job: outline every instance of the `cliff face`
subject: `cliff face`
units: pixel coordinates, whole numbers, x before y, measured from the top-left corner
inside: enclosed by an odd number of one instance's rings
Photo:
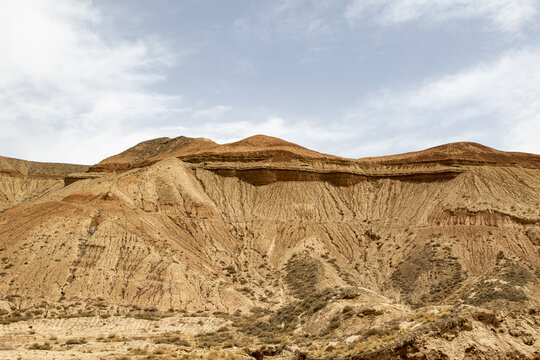
[[[495,317],[507,333],[485,335],[503,345],[478,345],[475,349],[479,358],[502,350],[532,358],[540,343],[515,345],[508,331],[519,325],[501,320],[500,310],[537,321],[540,298],[540,155],[500,152],[477,144],[456,143],[404,155],[354,160],[317,153],[278,139],[260,136],[221,146],[205,139],[158,139],[146,142],[91,167],[88,171],[101,173],[99,178],[85,178],[60,188],[57,183],[29,191],[37,196],[0,213],[0,244],[3,267],[0,293],[16,298],[17,307],[31,307],[39,303],[88,302],[99,299],[116,306],[131,306],[216,311],[230,314],[264,309],[265,322],[276,323],[282,330],[340,339],[358,336],[347,349],[338,348],[341,353],[394,356],[388,345],[406,347],[398,351],[413,352],[420,342],[432,352],[442,340],[448,357],[463,352],[471,346],[460,333],[487,331],[493,326],[478,313]],[[362,342],[373,327],[394,334],[391,341],[369,346]],[[11,193],[25,193],[24,184],[14,185],[13,173],[0,178],[2,189],[10,188]],[[439,339],[444,320],[456,335],[451,339]],[[538,322],[521,332],[540,338]],[[426,327],[426,313],[436,318]]]

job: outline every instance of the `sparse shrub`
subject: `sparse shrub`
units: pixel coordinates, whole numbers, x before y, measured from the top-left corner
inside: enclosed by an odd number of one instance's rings
[[[348,305],[346,306],[342,309],[342,313],[345,315],[349,316],[353,314],[354,308],[352,306]]]
[[[500,325],[501,321],[494,313],[485,311],[478,311],[480,312],[476,312],[473,316],[473,318],[487,325],[491,325],[492,326],[497,327]]]
[[[359,316],[377,316],[382,314],[383,312],[383,311],[372,308],[364,308],[359,311]]]
[[[147,355],[148,353],[148,351],[144,349],[140,348],[130,349],[130,354],[137,356],[138,355]]]
[[[16,311],[11,314],[11,315],[6,317],[0,318],[0,325],[4,325],[17,322],[24,321],[31,319],[31,316],[27,314],[23,314],[17,311]]]
[[[317,284],[323,273],[323,267],[321,261],[313,258],[306,254],[292,257],[287,263],[285,267],[287,273],[284,280],[295,297],[301,300],[317,291]]]
[[[191,345],[190,344],[187,340],[183,339],[176,335],[172,334],[164,334],[154,339],[154,343],[157,344],[172,344],[178,346],[183,346],[188,347]]]
[[[464,280],[461,264],[451,255],[451,249],[448,247],[442,248],[435,240],[431,238],[430,243],[425,244],[422,248],[412,252],[399,264],[391,276],[391,280],[395,288],[399,289],[404,299],[410,304],[417,308],[428,304],[439,303],[451,294],[454,290],[458,289],[460,285]],[[426,272],[430,272],[431,286],[425,289],[419,288],[416,280]],[[433,234],[433,237],[441,236]]]
[[[43,344],[35,343],[29,346],[28,349],[31,350],[50,350],[51,348],[51,347],[50,343],[46,342]]]
[[[370,327],[365,333],[365,337],[377,336],[381,334],[385,333],[385,331],[383,328],[377,327]]]
[[[83,338],[72,338],[74,339],[70,339],[65,342],[66,345],[77,345],[86,344],[87,342],[87,340]]]
[[[338,328],[339,328],[341,321],[340,317],[338,316],[336,316],[332,318],[332,319],[325,330],[324,331],[321,335],[327,335]]]

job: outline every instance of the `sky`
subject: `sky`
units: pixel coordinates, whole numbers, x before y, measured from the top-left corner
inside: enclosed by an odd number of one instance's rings
[[[206,137],[223,144],[257,134],[275,136],[321,152],[353,158],[409,152],[455,141],[474,141],[500,150],[540,153],[540,0],[159,0],[147,1],[93,0],[1,0],[0,5],[0,155],[38,161],[94,164],[142,141],[158,137]]]

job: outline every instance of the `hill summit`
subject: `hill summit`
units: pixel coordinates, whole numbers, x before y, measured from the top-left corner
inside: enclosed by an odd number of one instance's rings
[[[210,140],[203,138],[190,138],[181,136],[176,138],[159,138],[143,142],[117,155],[110,157],[91,167],[89,171],[121,171],[136,167],[143,167],[164,159],[174,157],[184,160],[203,158],[228,160],[227,159],[250,161],[273,159],[275,161],[287,161],[296,158],[330,158],[331,156],[318,153],[289,142],[273,137],[262,135],[256,135],[236,142],[220,145]]]

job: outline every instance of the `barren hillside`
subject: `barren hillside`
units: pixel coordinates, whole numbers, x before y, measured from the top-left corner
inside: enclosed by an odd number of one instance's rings
[[[33,200],[50,191],[63,187],[64,183],[64,179],[69,173],[83,172],[87,171],[88,166],[67,164],[34,162],[4,157],[0,157],[0,212],[12,206],[28,200]]]
[[[474,143],[453,143],[414,153],[375,158],[347,159],[318,153],[285,141],[260,135],[222,146],[206,139],[168,138],[149,140],[90,167],[39,165],[0,157],[0,275],[0,320],[0,343],[13,344],[5,355],[49,359],[92,351],[107,359],[144,356],[212,356],[236,358],[323,359],[413,358],[417,359],[522,358],[540,358],[540,155],[502,152]],[[25,349],[25,343],[45,344],[51,331],[57,334],[47,350]],[[119,337],[107,348],[98,337],[109,330]],[[85,337],[85,343],[67,343],[74,338]]]

